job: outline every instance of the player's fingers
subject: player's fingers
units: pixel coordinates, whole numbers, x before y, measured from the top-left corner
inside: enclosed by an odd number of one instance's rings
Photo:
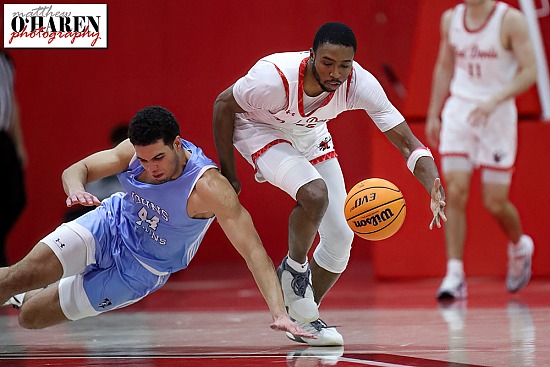
[[[79,195],[75,194],[73,194],[68,196],[66,202],[67,202],[67,206],[72,206],[76,204],[82,203],[82,199]]]
[[[309,333],[302,329],[297,327],[298,328],[294,328],[294,330],[290,331],[292,335],[308,338],[313,339],[317,339],[317,336],[313,335],[314,334]]]

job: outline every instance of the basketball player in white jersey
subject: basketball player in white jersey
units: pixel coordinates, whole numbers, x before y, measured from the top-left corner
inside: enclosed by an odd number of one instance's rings
[[[256,170],[256,179],[260,182],[266,181],[288,193],[297,202],[289,217],[288,253],[278,270],[287,309],[291,318],[319,338],[305,340],[296,335],[286,334],[291,340],[319,346],[344,345],[343,336],[319,318],[318,305],[346,267],[349,259],[353,235],[344,218],[343,211],[346,192],[344,181],[331,136],[326,123],[344,111],[358,109],[366,111],[377,126],[400,151],[407,162],[408,167],[431,195],[432,224],[440,227],[440,220],[444,219],[444,194],[440,184],[438,171],[430,153],[413,134],[402,116],[389,101],[378,81],[355,61],[356,41],[353,31],[343,23],[326,23],[318,29],[310,51],[273,54],[258,61],[247,74],[219,95],[215,103],[213,121],[214,136],[222,171],[239,193],[241,186],[236,174],[233,145]],[[310,265],[307,255],[318,230],[320,238]]]
[[[532,86],[536,79],[536,65],[525,18],[521,12],[501,2],[490,0],[465,0],[464,3],[446,11],[441,17],[441,38],[439,52],[434,71],[430,104],[427,116],[426,131],[428,142],[440,150],[447,189],[447,223],[445,227],[447,259],[446,275],[437,293],[439,300],[459,299],[467,297],[467,291],[463,266],[463,256],[466,233],[466,217],[465,210],[468,197],[472,170],[480,167],[484,205],[509,239],[508,252],[508,270],[506,284],[508,291],[515,292],[526,286],[531,277],[531,259],[534,247],[532,239],[523,233],[518,212],[508,198],[517,148],[517,113],[514,97]]]
[[[80,205],[98,207],[73,221],[63,224],[39,242],[24,259],[12,266],[0,268],[0,304],[11,305],[19,309],[19,322],[21,326],[32,329],[43,328],[65,322],[94,316],[135,303],[162,287],[172,273],[186,268],[196,252],[210,224],[216,219],[233,245],[245,260],[272,314],[271,328],[299,334],[306,338],[316,338],[291,321],[286,312],[275,269],[262,244],[248,212],[240,204],[232,187],[210,159],[205,156],[200,148],[180,137],[179,126],[173,114],[158,105],[140,110],[131,121],[127,139],[114,148],[93,154],[67,168],[62,176],[67,206]],[[116,173],[126,192],[115,193],[101,202],[84,188],[86,183]]]

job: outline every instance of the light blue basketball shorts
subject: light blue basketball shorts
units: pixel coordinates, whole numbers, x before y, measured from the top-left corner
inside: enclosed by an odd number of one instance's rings
[[[133,304],[163,286],[169,277],[169,273],[156,273],[145,268],[126,248],[116,233],[117,227],[114,223],[109,222],[107,210],[103,205],[71,222],[65,223],[60,226],[41,241],[49,246],[54,252],[63,266],[63,275],[59,285],[59,293],[61,308],[66,317],[71,320],[76,320],[96,315]]]

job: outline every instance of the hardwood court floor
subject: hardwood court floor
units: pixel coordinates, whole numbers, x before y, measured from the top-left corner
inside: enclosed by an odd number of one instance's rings
[[[0,366],[229,366],[381,366],[385,367],[426,366],[550,366],[550,279],[533,279],[528,288],[515,295],[507,294],[502,278],[476,278],[468,280],[469,301],[445,305],[438,304],[433,298],[440,279],[393,281],[371,281],[360,264],[353,264],[323,302],[320,313],[327,323],[337,325],[345,340],[345,348],[317,348],[290,342],[284,334],[269,329],[270,315],[243,263],[231,267],[204,268],[197,264],[173,276],[161,290],[132,306],[97,317],[41,330],[24,330],[17,325],[17,310],[3,308],[0,313]]]

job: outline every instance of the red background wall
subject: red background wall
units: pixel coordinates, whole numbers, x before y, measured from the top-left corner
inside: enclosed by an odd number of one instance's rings
[[[28,206],[9,239],[9,259],[17,261],[39,240],[60,223],[65,209],[60,177],[62,170],[75,161],[97,150],[109,147],[108,133],[119,122],[129,120],[137,110],[147,105],[163,105],[172,111],[180,121],[183,137],[198,143],[212,158],[216,157],[211,135],[212,104],[217,94],[246,72],[258,58],[273,52],[309,49],[317,26],[328,21],[342,21],[354,28],[358,41],[356,60],[378,77],[392,101],[405,115],[419,136],[423,135],[423,120],[429,97],[432,69],[437,49],[439,16],[443,10],[458,1],[409,0],[405,1],[365,0],[304,1],[284,0],[272,2],[254,0],[189,2],[181,1],[118,0],[108,3],[108,49],[96,50],[31,49],[9,50],[17,66],[17,92],[22,112],[22,122],[30,160],[27,169]],[[401,231],[391,239],[373,244],[356,238],[352,261],[369,262],[373,257],[376,276],[381,277],[406,276],[440,276],[444,270],[443,231],[425,232],[429,219],[428,196],[410,174],[398,154],[376,130],[364,112],[349,112],[330,123],[348,187],[367,177],[378,176],[393,180],[404,192],[408,204],[407,219]],[[542,226],[544,194],[548,178],[537,163],[545,161],[549,155],[538,142],[550,137],[550,126],[539,123],[522,123],[518,175],[511,195],[525,216],[525,227],[538,243],[534,267],[534,275],[550,275],[550,252],[541,245],[549,239],[548,230]],[[237,164],[244,189],[240,198],[251,213],[268,252],[276,262],[285,255],[287,216],[294,202],[276,188],[253,181],[251,168],[240,157]],[[472,192],[470,235],[466,254],[468,274],[503,274],[505,265],[504,238],[481,210],[475,182]],[[215,224],[206,237],[195,261],[210,262],[238,261],[239,257]],[[533,88],[517,102],[523,117],[531,118],[540,114],[535,92]],[[406,90],[403,95],[384,71],[384,64],[389,65]],[[543,33],[548,34],[548,18],[542,23]]]

